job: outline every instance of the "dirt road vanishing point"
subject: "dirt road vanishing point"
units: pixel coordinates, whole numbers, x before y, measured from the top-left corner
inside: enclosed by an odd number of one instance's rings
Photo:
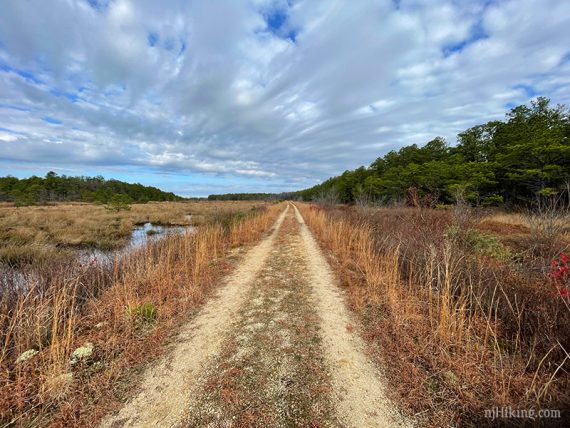
[[[170,354],[146,372],[139,393],[115,415],[109,415],[102,423],[103,427],[356,427],[412,426],[386,397],[382,377],[364,353],[364,345],[356,333],[347,329],[353,322],[326,260],[296,207],[290,203],[279,217],[268,236],[246,254],[241,264],[195,318],[182,329]]]

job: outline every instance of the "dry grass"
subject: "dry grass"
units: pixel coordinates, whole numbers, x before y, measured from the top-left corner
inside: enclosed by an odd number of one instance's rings
[[[223,225],[217,222],[205,224],[194,234],[165,237],[129,254],[109,265],[82,265],[78,262],[53,263],[42,267],[24,283],[4,281],[0,303],[0,327],[2,346],[0,354],[0,422],[23,426],[35,425],[70,426],[92,426],[107,412],[117,408],[125,397],[136,392],[136,374],[143,364],[158,356],[174,327],[194,312],[229,267],[226,257],[231,248],[254,243],[269,227],[283,207],[274,205],[239,216],[234,216],[236,206],[232,205]],[[89,343],[93,344],[93,353],[71,363],[74,349]],[[30,348],[39,351],[30,360],[17,363],[17,357]],[[188,205],[179,211],[186,214]]]
[[[51,263],[52,259],[68,256],[71,249],[79,247],[90,247],[106,250],[116,249],[126,244],[134,226],[148,222],[164,225],[199,225],[214,221],[217,217],[246,212],[257,207],[263,206],[265,202],[253,201],[223,202],[202,201],[200,202],[152,202],[145,204],[134,204],[129,211],[111,212],[101,205],[76,203],[45,206],[14,207],[6,204],[0,205],[0,261],[13,265]]]
[[[501,212],[499,211],[486,216],[482,219],[482,223],[497,223],[502,225],[513,226],[517,226],[528,227],[527,222],[523,214],[519,213],[515,213]]]
[[[476,226],[480,231],[492,233],[516,255],[518,260],[524,260],[525,268],[539,271],[548,266],[550,261],[560,253],[570,249],[570,212],[566,209],[550,209],[541,208],[520,213],[496,212],[483,216]]]
[[[348,208],[335,209],[301,205],[306,222],[327,248],[345,287],[350,304],[362,321],[367,339],[385,368],[395,399],[427,425],[435,426],[491,424],[484,417],[484,410],[496,407],[567,409],[570,405],[569,390],[570,312],[568,302],[559,296],[553,296],[548,278],[544,272],[525,269],[526,258],[515,262],[506,256],[493,236],[480,234],[475,228],[481,221],[468,213],[407,208],[376,210],[363,214]],[[518,218],[509,216],[505,227],[519,226]],[[562,417],[570,418],[566,411]]]

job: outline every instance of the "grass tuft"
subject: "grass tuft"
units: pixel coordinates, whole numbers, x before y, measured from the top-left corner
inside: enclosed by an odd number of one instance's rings
[[[147,302],[148,303],[135,304],[130,306],[127,310],[127,316],[130,321],[131,322],[136,325],[149,325],[153,324],[156,320],[157,316],[157,308],[153,303]]]

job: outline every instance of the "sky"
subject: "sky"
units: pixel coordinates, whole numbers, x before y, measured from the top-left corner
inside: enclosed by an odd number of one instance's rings
[[[52,172],[69,175],[95,175],[152,185],[185,196],[204,196],[212,193],[289,191],[310,187],[329,177],[372,162],[389,151],[411,144],[421,145],[439,135],[454,145],[457,133],[475,125],[502,118],[510,108],[544,95],[554,103],[570,105],[570,0],[341,0],[3,0],[0,4],[0,174],[24,177]]]

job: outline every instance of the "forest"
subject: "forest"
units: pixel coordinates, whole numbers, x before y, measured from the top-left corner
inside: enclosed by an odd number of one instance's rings
[[[387,203],[410,200],[410,192],[416,198],[426,198],[435,203],[453,203],[459,195],[474,205],[503,205],[512,206],[527,205],[539,196],[554,196],[570,189],[570,116],[568,108],[563,105],[551,106],[548,98],[539,97],[528,105],[521,105],[511,109],[503,121],[493,121],[467,129],[459,134],[456,146],[450,146],[443,138],[437,137],[421,147],[414,144],[389,153],[376,159],[370,166],[349,170],[318,185],[295,193],[296,197],[305,200],[326,200],[343,203],[366,202]]]
[[[150,201],[177,201],[185,199],[170,192],[164,192],[157,188],[136,183],[132,184],[112,179],[107,180],[100,176],[92,177],[75,177],[59,175],[51,171],[44,177],[33,176],[22,180],[12,176],[0,177],[0,201],[12,201],[16,206],[20,206],[58,202],[80,201],[85,202],[106,203],[120,196],[124,202],[129,203],[133,202],[142,203]]]
[[[279,195],[274,194],[270,193],[230,193],[226,194],[214,194],[208,196],[208,200],[213,201],[227,201],[231,200],[233,201],[242,200],[246,201],[251,200],[271,200],[278,199]]]

